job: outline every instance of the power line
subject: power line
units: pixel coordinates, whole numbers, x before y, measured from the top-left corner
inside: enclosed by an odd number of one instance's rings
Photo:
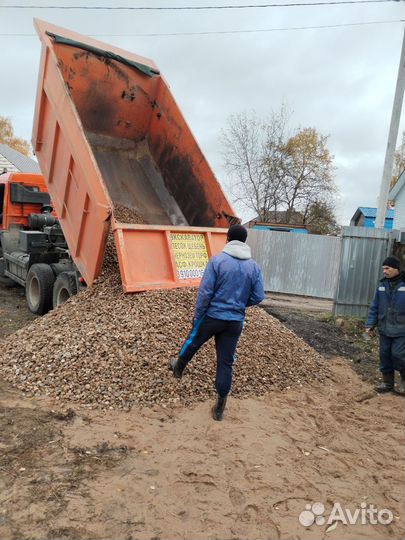
[[[219,31],[184,32],[178,33],[165,33],[161,34],[155,33],[127,35],[126,37],[148,37],[171,36],[182,36],[222,34],[258,33],[285,31],[293,31],[302,30],[319,29],[332,28],[356,26],[360,26],[374,24],[382,24],[404,22],[404,20],[393,20],[389,21],[375,21],[355,23],[350,23],[330,25],[309,26],[295,27],[272,28],[266,29],[241,30]]]
[[[318,6],[331,5],[354,4],[362,4],[396,2],[402,2],[405,0],[330,0],[325,2],[319,1],[308,2],[306,3],[300,2],[286,3],[262,4],[211,6],[165,6],[161,7],[145,6],[90,6],[78,5],[74,6],[40,5],[0,5],[0,8],[7,9],[49,9],[72,10],[122,10],[157,11],[214,10],[247,9],[286,7]]]
[[[291,31],[335,28],[363,26],[367,25],[384,24],[401,23],[405,21],[404,19],[400,19],[396,20],[374,21],[351,23],[346,23],[330,25],[305,26],[295,27],[287,27],[263,29],[218,31],[187,32],[169,33],[147,33],[125,34],[89,34],[90,37],[154,37],[177,36],[209,35],[222,34],[262,33],[269,32]],[[12,33],[0,34],[0,37],[36,37],[36,34]]]

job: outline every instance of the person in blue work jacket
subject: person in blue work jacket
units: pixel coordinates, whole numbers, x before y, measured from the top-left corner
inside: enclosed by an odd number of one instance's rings
[[[373,335],[374,326],[378,327],[380,339],[380,369],[383,380],[376,388],[376,392],[383,393],[394,390],[395,378],[395,370],[399,371],[401,379],[399,386],[395,391],[401,395],[405,395],[405,273],[400,271],[400,262],[398,258],[391,256],[383,260],[383,277],[380,282],[370,307],[367,321],[365,325],[367,334]]]
[[[194,315],[193,327],[179,354],[178,358],[171,359],[169,365],[175,377],[181,378],[184,370],[187,365],[202,345],[214,336],[217,356],[216,380],[217,400],[212,410],[213,420],[222,420],[227,398],[231,388],[234,357],[237,344],[243,328],[246,307],[256,305],[265,298],[262,275],[259,265],[251,257],[250,247],[246,243],[247,231],[242,225],[234,225],[229,228],[227,236],[227,243],[222,252],[209,260],[200,284]]]

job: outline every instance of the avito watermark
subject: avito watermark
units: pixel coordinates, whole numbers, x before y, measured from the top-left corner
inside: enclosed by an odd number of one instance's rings
[[[394,517],[393,512],[388,509],[378,509],[375,505],[362,502],[359,507],[353,510],[342,507],[341,503],[335,502],[329,515],[325,517],[325,505],[319,501],[314,503],[305,505],[305,510],[300,513],[299,517],[299,521],[302,526],[308,527],[314,524],[321,526],[324,525],[330,525],[340,522],[345,525],[353,525],[357,524],[388,525],[393,521]]]

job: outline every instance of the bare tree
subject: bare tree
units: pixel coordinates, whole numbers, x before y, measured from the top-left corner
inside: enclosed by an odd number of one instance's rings
[[[281,144],[285,137],[288,113],[284,106],[279,112],[273,114],[270,120],[266,122],[258,119],[255,113],[247,114],[246,112],[231,116],[228,121],[228,126],[222,133],[223,154],[225,166],[231,178],[230,189],[234,200],[243,204],[246,208],[253,209],[262,221],[267,221],[267,217],[271,211],[276,211],[281,202],[284,169],[281,164],[284,157],[281,151]]]
[[[300,216],[301,223],[305,224],[315,209],[322,205],[330,216],[333,208],[332,199],[336,189],[333,179],[332,157],[327,147],[327,137],[320,134],[313,128],[298,129],[291,137],[288,132],[288,122],[290,114],[283,105],[278,113],[273,113],[269,120],[260,120],[254,112],[234,115],[229,118],[227,127],[222,131],[222,139],[224,163],[231,179],[230,190],[235,201],[256,212],[259,220],[264,222],[275,221],[282,215],[282,221],[289,223],[297,223],[297,216]]]

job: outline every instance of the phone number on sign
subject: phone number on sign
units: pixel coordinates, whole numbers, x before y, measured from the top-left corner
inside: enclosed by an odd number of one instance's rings
[[[205,269],[180,269],[182,270],[178,270],[178,273],[179,279],[200,278],[203,276],[204,270]]]

